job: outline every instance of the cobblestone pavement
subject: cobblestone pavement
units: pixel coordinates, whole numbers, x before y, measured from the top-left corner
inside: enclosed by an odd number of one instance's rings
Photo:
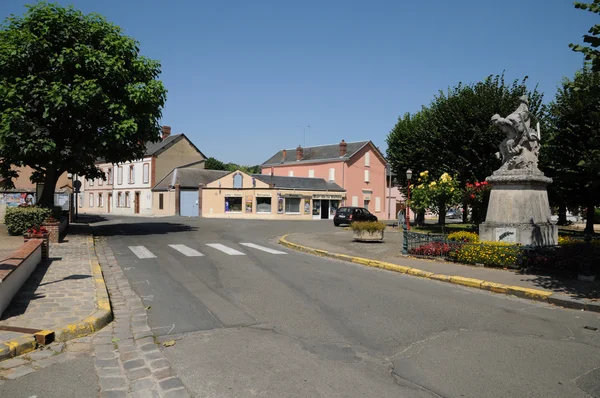
[[[67,240],[62,243],[50,245],[50,259],[39,264],[4,313],[0,321],[0,325],[39,329],[50,329],[79,321],[90,315],[96,308],[96,294],[94,281],[91,275],[91,269],[88,244],[88,228],[81,226],[71,226],[78,234],[69,235]],[[0,331],[0,341],[4,341],[21,336],[19,333]]]
[[[147,323],[147,314],[140,297],[134,292],[111,250],[102,239],[97,239],[96,249],[110,295],[115,321],[93,337],[93,345],[96,358],[95,362],[102,397],[190,397],[179,377],[174,374],[169,362],[161,351]]]

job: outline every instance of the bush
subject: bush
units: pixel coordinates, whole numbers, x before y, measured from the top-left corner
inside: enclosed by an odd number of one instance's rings
[[[440,242],[430,242],[420,246],[416,248],[410,249],[410,254],[414,255],[439,257],[440,256],[447,256],[453,248],[452,246],[446,243]]]
[[[28,206],[30,207],[10,207],[6,209],[5,222],[7,229],[10,235],[21,235],[27,232],[28,229],[41,226],[44,220],[52,214],[52,209]]]
[[[503,242],[483,242],[479,244],[464,244],[457,250],[451,253],[451,256],[454,261],[469,264],[482,264],[491,267],[500,267],[519,268],[520,246]]]
[[[355,222],[350,225],[351,229],[356,232],[361,232],[365,231],[371,233],[379,231],[383,231],[387,226],[382,222],[376,221],[371,221],[369,222]]]
[[[460,231],[451,233],[447,236],[447,240],[452,241],[463,242],[474,243],[478,243],[479,241],[479,237],[477,233],[464,231]]]

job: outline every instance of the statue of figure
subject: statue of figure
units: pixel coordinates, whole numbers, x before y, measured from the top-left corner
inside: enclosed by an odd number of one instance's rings
[[[501,157],[502,165],[498,171],[520,169],[540,172],[537,167],[540,146],[538,133],[531,126],[531,119],[528,107],[528,100],[527,96],[521,96],[518,108],[504,119],[496,113],[490,121],[505,133],[506,137],[499,146],[500,152],[496,154]]]

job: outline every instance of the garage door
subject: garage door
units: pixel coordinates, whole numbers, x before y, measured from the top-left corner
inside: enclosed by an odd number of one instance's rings
[[[184,191],[183,189],[180,193],[180,212],[181,216],[198,217],[198,203],[197,205],[198,197],[198,190],[190,191]]]

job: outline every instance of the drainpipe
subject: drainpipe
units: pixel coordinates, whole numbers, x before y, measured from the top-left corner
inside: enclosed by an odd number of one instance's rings
[[[346,191],[345,188],[345,167],[346,161],[343,161],[342,166],[342,188]],[[343,200],[343,204],[345,207],[346,203],[346,199]],[[347,196],[347,192],[344,193],[346,193],[346,197]]]

